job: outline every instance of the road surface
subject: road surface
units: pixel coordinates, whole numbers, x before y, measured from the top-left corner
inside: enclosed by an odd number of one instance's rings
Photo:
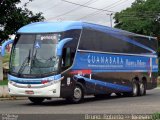
[[[160,89],[155,89],[153,90],[147,91],[147,95],[146,96],[138,97],[120,97],[112,96],[111,98],[103,99],[96,99],[92,96],[89,96],[85,98],[84,103],[78,104],[71,104],[67,103],[64,99],[56,98],[55,98],[51,100],[46,100],[43,104],[39,105],[35,105],[33,104],[28,100],[10,100],[0,101],[0,114],[6,113],[11,114],[104,114],[151,114],[156,112],[160,112]]]

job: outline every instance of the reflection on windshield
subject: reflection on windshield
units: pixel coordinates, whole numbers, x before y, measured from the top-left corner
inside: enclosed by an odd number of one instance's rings
[[[29,66],[30,58],[31,48],[29,51],[28,57],[25,58],[24,61],[21,66],[18,72],[18,74],[21,74],[24,70],[28,63]]]
[[[10,71],[12,72],[20,74],[42,74],[49,73],[55,71],[57,71],[58,67],[59,58],[56,55],[56,47],[58,42],[60,38],[58,37],[61,35],[57,34],[41,34],[37,35],[17,35],[17,36],[13,45],[12,54],[11,53]]]
[[[39,55],[38,54],[37,49],[35,53],[36,54],[32,57],[31,66],[32,64],[31,69],[31,74],[36,74],[40,73],[41,74],[48,73],[52,71],[56,71],[58,67],[59,60],[58,57],[54,56],[56,55],[50,57],[46,59],[47,58],[42,57]]]

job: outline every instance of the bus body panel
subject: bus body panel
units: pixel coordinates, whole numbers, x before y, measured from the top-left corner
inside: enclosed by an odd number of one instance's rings
[[[99,53],[87,52],[78,52],[76,56],[75,61],[76,61],[68,74],[71,74],[70,79],[74,81],[80,80],[81,82],[85,81],[85,85],[87,90],[88,90],[88,93],[97,93],[98,91],[104,93],[111,92],[109,93],[118,92],[130,92],[132,89],[132,80],[137,77],[141,80],[140,81],[146,78],[147,88],[147,89],[151,89],[155,88],[157,83],[156,80],[158,68],[158,65],[156,61],[156,57],[150,56],[140,56],[122,55],[118,55]],[[67,80],[65,81],[66,80],[62,81],[67,83]]]

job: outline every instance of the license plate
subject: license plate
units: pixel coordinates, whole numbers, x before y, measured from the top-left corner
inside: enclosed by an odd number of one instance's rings
[[[34,91],[30,90],[32,91],[28,91],[28,90],[24,92],[27,94],[34,94]]]

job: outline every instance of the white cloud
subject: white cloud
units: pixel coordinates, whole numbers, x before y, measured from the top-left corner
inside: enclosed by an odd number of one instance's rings
[[[34,0],[34,1],[29,3],[27,7],[35,13],[38,12],[42,12],[47,21],[67,20],[77,20],[86,21],[94,23],[101,24],[105,25],[110,26],[110,16],[105,14],[109,12],[104,12],[82,7],[75,5],[59,0]],[[84,3],[88,2],[87,6],[93,7],[95,8],[108,10],[117,12],[127,8],[128,7],[132,6],[130,5],[136,0],[66,0],[68,1],[80,4],[84,4]],[[29,0],[22,0],[22,3],[19,5],[22,5]],[[85,16],[87,17],[84,17]]]

